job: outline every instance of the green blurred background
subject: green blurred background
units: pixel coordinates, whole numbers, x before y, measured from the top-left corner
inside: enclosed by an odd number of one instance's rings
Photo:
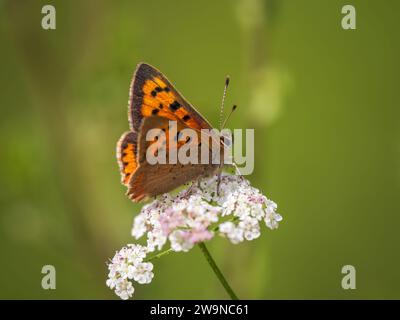
[[[399,29],[400,1],[320,0],[129,1],[4,1],[0,3],[0,103],[1,107],[0,198],[0,298],[89,299],[118,298],[105,285],[107,260],[124,244],[133,242],[130,233],[133,217],[141,208],[125,197],[115,157],[115,142],[128,127],[126,109],[130,79],[137,63],[145,61],[161,69],[186,97],[214,124],[218,123],[219,108],[225,74],[232,76],[227,105],[238,104],[239,108],[228,125],[232,128],[255,128],[256,144],[255,170],[250,181],[277,203],[284,220],[278,230],[263,229],[262,236],[256,241],[233,245],[224,239],[214,239],[208,247],[240,297],[249,299],[304,298],[400,298],[399,213],[399,78],[400,56]],[[151,285],[136,285],[135,299],[228,298],[199,251],[195,248],[187,254],[171,254],[155,262],[155,277]],[[351,3],[357,9],[357,30],[341,29],[341,6]],[[41,289],[41,267],[47,264],[55,265],[57,272],[57,290]],[[57,30],[41,29],[41,7],[52,3],[57,11]],[[343,290],[341,268],[347,264],[355,265],[357,272],[357,290]]]

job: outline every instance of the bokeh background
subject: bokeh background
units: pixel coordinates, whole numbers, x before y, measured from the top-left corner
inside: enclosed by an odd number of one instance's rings
[[[115,142],[128,127],[127,112],[128,87],[136,64],[144,60],[162,70],[179,89],[213,124],[217,125],[225,74],[232,76],[226,107],[236,103],[239,107],[229,124],[230,128],[255,128],[255,172],[248,179],[277,203],[284,220],[278,230],[263,229],[260,239],[234,246],[224,239],[215,239],[207,246],[240,297],[250,299],[294,298],[299,299],[400,298],[399,121],[399,74],[400,60],[399,24],[400,1],[323,0],[125,1],[86,0],[82,1],[1,1],[0,6],[0,104],[1,108],[0,197],[0,298],[81,299],[110,299],[118,298],[105,285],[107,260],[124,244],[133,242],[130,233],[133,218],[141,206],[130,202],[125,196],[115,157]],[[155,277],[150,286],[136,286],[135,299],[212,299],[228,298],[198,249],[194,248],[190,253],[168,255],[155,262]],[[357,30],[341,29],[341,6],[351,3],[357,9]],[[55,265],[57,273],[57,290],[41,289],[41,267],[47,264]],[[57,12],[56,31],[41,29],[41,7],[53,3]],[[355,265],[357,272],[357,290],[343,290],[341,268],[347,264]]]

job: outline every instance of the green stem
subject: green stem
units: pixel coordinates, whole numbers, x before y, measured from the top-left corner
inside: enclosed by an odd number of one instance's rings
[[[147,262],[152,260],[160,258],[165,255],[170,254],[168,253],[172,252],[172,248],[170,248],[166,250],[161,252],[158,254],[151,257],[145,260],[147,261]]]
[[[238,298],[230,286],[215,262],[207,248],[203,242],[202,242],[198,244],[204,255],[207,261],[217,277],[221,283],[232,300],[239,300]]]
[[[239,300],[233,290],[230,286],[215,262],[207,248],[203,242],[202,242],[198,244],[204,255],[207,261],[216,275],[219,280],[232,300]],[[160,258],[165,255],[167,255],[172,252],[172,248],[163,251],[145,260],[148,261],[146,262],[150,261]],[[219,228],[218,226],[217,226],[212,229],[213,232],[217,232]],[[228,220],[231,221],[235,221],[236,217],[235,218]]]

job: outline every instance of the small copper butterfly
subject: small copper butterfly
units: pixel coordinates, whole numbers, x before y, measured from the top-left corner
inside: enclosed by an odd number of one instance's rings
[[[199,133],[204,129],[212,129],[211,125],[200,114],[174,87],[162,73],[147,63],[139,63],[137,67],[132,80],[129,93],[128,114],[130,130],[122,135],[117,144],[117,157],[121,173],[121,181],[128,188],[127,195],[133,201],[139,201],[168,192],[186,183],[202,177],[214,174],[221,168],[221,163],[195,164],[191,163],[185,164],[180,163],[150,164],[146,160],[146,151],[152,142],[146,141],[146,134],[152,129],[162,130],[167,138],[162,142],[169,151],[168,145],[170,130],[169,121],[176,121],[178,133],[187,127]],[[187,141],[176,143],[176,148],[182,148]],[[203,140],[199,139],[196,147],[201,148]],[[225,145],[219,141],[222,144],[222,153]]]

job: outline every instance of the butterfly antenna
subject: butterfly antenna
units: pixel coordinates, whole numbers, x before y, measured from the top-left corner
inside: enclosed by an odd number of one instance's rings
[[[238,105],[233,105],[233,106],[230,112],[226,118],[225,119],[221,127],[221,131],[224,127],[225,129],[225,126],[230,117],[235,110],[236,110],[237,106]]]
[[[221,104],[220,115],[220,130],[222,130],[222,120],[224,107],[225,97],[226,99],[227,90],[229,83],[230,79],[229,76],[227,76],[225,82],[224,90]]]

